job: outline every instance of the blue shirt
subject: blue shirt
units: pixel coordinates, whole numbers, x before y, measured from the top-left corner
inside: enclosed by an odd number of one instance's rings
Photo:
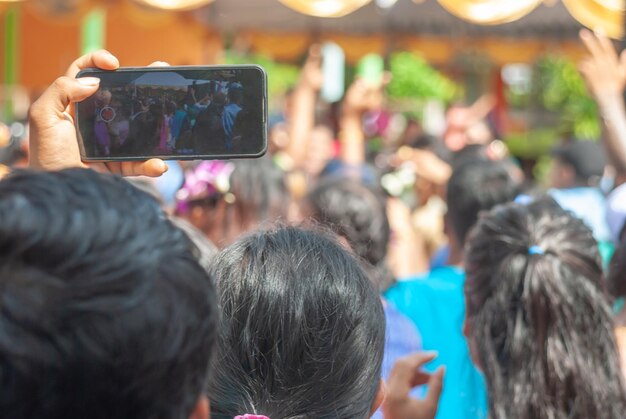
[[[438,357],[426,366],[425,370],[434,371],[443,364],[446,368],[443,390],[436,419],[454,419],[487,418],[487,392],[483,376],[472,362],[467,343],[462,331],[465,313],[463,286],[465,277],[464,272],[459,268],[447,266],[435,269],[426,275],[399,282],[386,292],[385,296],[389,302],[413,321],[420,333],[424,351],[438,351]]]
[[[230,103],[224,107],[223,118],[223,126],[226,136],[228,143],[232,138],[232,133],[237,116],[242,109],[240,106],[234,103]]]

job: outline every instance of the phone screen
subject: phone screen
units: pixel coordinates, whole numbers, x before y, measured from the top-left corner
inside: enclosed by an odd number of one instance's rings
[[[123,68],[115,71],[85,70],[77,76],[99,77],[101,81],[99,89],[95,94],[76,105],[76,117],[82,156],[86,160],[137,160],[155,157],[171,159],[183,159],[257,157],[263,154],[267,149],[266,104],[266,74],[260,67],[251,66],[219,67]]]

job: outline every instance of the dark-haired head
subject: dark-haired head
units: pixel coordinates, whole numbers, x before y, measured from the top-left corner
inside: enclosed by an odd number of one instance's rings
[[[216,339],[217,303],[211,277],[198,263],[196,250],[183,232],[169,222],[154,200],[119,178],[97,174],[89,170],[74,169],[55,173],[15,173],[0,183],[0,412],[3,419],[142,418],[185,419],[194,411],[206,388],[211,353]]]
[[[210,162],[206,161],[187,171],[185,184],[177,196],[178,204],[177,215],[187,219],[197,228],[204,232],[212,242],[221,247],[230,244],[240,235],[257,227],[261,224],[282,219],[287,216],[290,203],[290,197],[285,183],[284,174],[271,159],[263,158],[252,160],[241,160],[230,162]]]
[[[250,413],[266,415],[273,419],[292,418],[367,418],[373,410],[379,389],[384,340],[385,320],[380,298],[355,258],[332,239],[319,233],[291,227],[255,233],[238,241],[219,256],[216,268],[221,305],[223,312],[219,343],[209,390],[213,418],[230,419],[239,414]]]
[[[485,160],[469,162],[454,169],[447,186],[446,200],[448,207],[448,213],[447,218],[452,227],[451,231],[459,245],[463,246],[467,234],[477,221],[480,212],[489,210],[498,205],[513,201],[520,191],[520,183],[514,179],[511,175],[506,162]]]
[[[428,134],[421,134],[411,141],[410,145],[412,148],[431,151],[433,153],[441,160],[447,163],[451,163],[453,155],[449,149],[445,145],[442,139]],[[455,158],[460,152],[458,152],[454,154]]]
[[[330,178],[319,183],[309,194],[307,198],[307,206],[311,216],[315,220],[331,229],[340,236],[346,239],[356,254],[367,262],[370,266],[370,276],[380,289],[386,289],[394,279],[384,263],[390,238],[390,228],[386,212],[384,197],[375,189],[353,179],[341,178]]]
[[[601,259],[591,231],[579,220],[560,208],[553,200],[543,200],[527,205],[511,204],[497,208],[479,221],[468,241],[466,264],[467,277],[465,287],[467,310],[466,333],[469,337],[472,353],[485,374],[488,385],[491,415],[495,418],[622,418],[626,409],[626,404],[610,309],[603,286]]]

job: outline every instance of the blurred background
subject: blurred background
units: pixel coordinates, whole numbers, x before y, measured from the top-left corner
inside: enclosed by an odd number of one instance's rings
[[[331,121],[334,107],[364,61],[380,60],[393,78],[387,87],[387,115],[384,130],[372,128],[370,147],[421,131],[439,137],[446,128],[445,110],[455,105],[484,104],[492,135],[502,140],[528,173],[541,177],[541,159],[554,144],[566,138],[597,139],[601,133],[597,110],[576,67],[584,51],[577,34],[582,27],[600,30],[618,41],[624,34],[624,0],[17,0],[0,0],[1,39],[0,120],[11,128],[14,137],[21,132],[29,104],[81,54],[105,47],[120,59],[122,66],[139,66],[161,59],[175,66],[226,63],[257,63],[264,66],[269,74],[270,112],[280,114],[287,92],[296,83],[310,44],[324,44],[326,56],[335,61],[334,71],[325,74],[326,99],[317,111]]]

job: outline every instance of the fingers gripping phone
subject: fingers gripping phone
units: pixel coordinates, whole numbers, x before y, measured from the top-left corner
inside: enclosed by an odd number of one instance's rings
[[[263,156],[267,148],[267,75],[261,67],[252,65],[237,66],[120,68],[114,71],[91,69],[81,71],[76,77],[97,77],[101,80],[99,89],[95,94],[76,105],[76,124],[81,156],[86,161],[128,161],[155,158],[183,160],[202,159],[250,158]]]

